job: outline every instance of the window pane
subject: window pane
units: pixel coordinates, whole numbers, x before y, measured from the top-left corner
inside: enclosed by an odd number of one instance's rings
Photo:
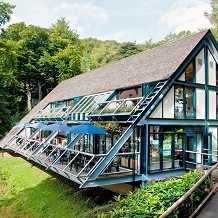
[[[159,170],[160,168],[160,149],[159,149],[160,147],[159,134],[154,134],[159,136],[156,139],[155,140],[152,133],[150,136],[150,170]]]
[[[188,136],[187,139],[187,152],[188,150],[187,155],[187,160],[191,162],[194,162],[195,158],[195,154],[192,152],[196,151],[194,150],[194,146],[195,140],[193,136]]]
[[[174,168],[182,167],[183,165],[183,135],[181,134],[175,134],[175,151],[174,164]]]
[[[218,90],[216,93],[216,119],[218,119]]]
[[[164,134],[163,147],[163,169],[172,168],[172,135],[170,134]]]
[[[183,87],[178,85],[176,86],[175,87],[175,118],[183,118],[184,116],[184,106],[183,91]]]
[[[194,118],[194,109],[193,105],[194,97],[194,88],[190,87],[186,87],[185,90],[186,88],[186,118]]]
[[[194,82],[194,65],[193,60],[188,66],[185,71],[185,80],[188,82]]]
[[[216,86],[218,86],[218,65],[216,65]]]

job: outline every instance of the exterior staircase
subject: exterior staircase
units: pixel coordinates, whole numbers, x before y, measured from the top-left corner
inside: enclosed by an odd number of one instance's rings
[[[107,155],[99,159],[98,161],[89,173],[88,177],[85,182],[81,185],[82,188],[87,187],[91,187],[96,185],[95,182],[98,176],[110,165],[114,158],[117,153],[118,153],[122,146],[131,135],[133,132],[136,126],[140,121],[143,117],[147,117],[151,111],[159,101],[163,98],[164,94],[168,91],[169,87],[168,82],[169,84],[169,79],[168,81],[164,81],[158,82],[151,92],[144,98],[143,99],[139,105],[138,108],[136,108],[127,121],[131,124],[130,125],[127,129],[112,148],[110,150],[107,154]]]

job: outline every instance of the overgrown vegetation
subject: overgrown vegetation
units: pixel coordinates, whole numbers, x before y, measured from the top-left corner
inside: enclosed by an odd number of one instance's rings
[[[109,213],[99,216],[103,218],[109,217],[116,218],[124,217],[126,218],[135,217],[139,218],[150,217],[158,217],[189,190],[201,177],[202,173],[195,171],[194,172],[190,172],[184,175],[180,178],[172,179],[162,182],[151,183],[148,187],[137,189],[135,193],[131,193],[126,197],[122,197],[120,196],[116,198],[117,202],[113,210]],[[187,217],[190,215],[192,207],[196,208],[202,200],[207,194],[206,190],[209,186],[209,182],[207,179],[195,192],[193,197],[193,201],[189,199],[177,208],[172,215],[172,217]]]
[[[3,159],[0,152],[0,218],[13,217],[60,217],[69,218],[75,217],[82,218],[91,217],[93,218],[103,211],[111,209],[109,205],[104,205],[101,203],[108,199],[104,194],[112,198],[106,190],[98,189],[82,190],[74,183],[61,177],[55,178],[55,174],[50,175],[23,159],[19,157],[10,158],[5,156]]]
[[[162,182],[154,182],[143,188],[138,189],[133,193],[131,193],[126,197],[121,196],[115,197],[116,202],[108,203],[109,199],[113,199],[113,195],[105,190],[100,189],[82,190],[74,183],[61,177],[55,177],[55,173],[51,175],[19,157],[11,158],[3,157],[0,156],[0,217],[66,217],[79,217],[84,218],[88,217],[113,218],[126,218],[135,217],[139,218],[150,217],[158,217],[183,195],[201,178],[202,173],[196,171],[188,173],[179,178],[175,178]],[[209,188],[209,182],[207,179],[195,192],[193,196],[193,200],[189,199],[184,203],[173,213],[172,217],[189,217],[192,207],[194,210],[207,194],[206,190]]]

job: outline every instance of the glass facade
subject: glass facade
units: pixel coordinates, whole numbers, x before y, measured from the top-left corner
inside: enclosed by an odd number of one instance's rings
[[[93,111],[102,110],[100,109],[99,108],[99,104],[106,104],[105,101],[111,96],[113,92],[105,92],[107,93],[102,93],[94,95],[85,96],[82,98],[80,100],[75,106],[73,111],[72,112],[72,119],[79,120],[84,120],[86,115],[87,114]]]
[[[186,118],[193,118],[195,117],[194,110],[194,88],[190,87],[185,87],[185,92],[186,106],[185,104],[186,108]]]
[[[192,61],[188,66],[185,71],[185,81],[190,82],[194,82],[195,78],[195,72],[194,65],[194,61]]]
[[[184,134],[183,129],[182,127],[162,126],[150,126],[149,153],[149,168],[150,172],[155,171],[162,171],[176,168],[183,167],[184,165],[183,157],[184,149]]]
[[[175,88],[175,118],[187,118],[187,119],[191,118],[195,118],[195,107],[194,103],[195,97],[195,88],[191,87],[185,87],[180,85],[176,85]]]

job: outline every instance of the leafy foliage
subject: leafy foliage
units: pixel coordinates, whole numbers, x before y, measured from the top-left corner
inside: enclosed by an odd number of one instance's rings
[[[123,129],[121,125],[120,127],[120,124],[116,122],[112,122],[106,123],[95,122],[95,126],[96,125],[102,128],[103,128],[110,134],[120,136],[122,135]]]
[[[0,2],[0,28],[7,22],[9,21],[12,13],[12,9],[16,8],[15,7],[15,6],[5,2],[1,1]]]
[[[95,69],[99,67],[103,66],[111,62],[121,59],[121,57],[119,54],[120,47],[120,43],[117,42],[112,40],[101,41],[101,40],[90,38],[85,39],[81,40],[82,45],[84,49],[82,63],[82,71],[84,72]]]
[[[114,217],[112,218],[124,217],[128,218],[133,217],[138,217],[136,218],[145,217],[158,217],[165,211],[175,202],[181,197],[200,179],[202,175],[200,172],[194,171],[186,174],[177,179],[171,179],[164,182],[156,182],[152,183],[146,187],[138,189],[134,193],[130,193],[127,197],[122,197],[120,196],[116,198],[117,202],[114,209],[111,213],[102,215],[102,217]],[[190,211],[189,210],[192,206],[189,199],[174,211],[172,217],[188,217]],[[206,181],[196,190],[193,199],[194,206],[196,206],[205,196],[205,190],[208,186],[210,182]]]
[[[211,14],[206,12],[204,13],[207,18],[208,18],[212,25],[214,25],[217,29],[218,27],[218,0],[211,0],[211,7],[212,9]]]

